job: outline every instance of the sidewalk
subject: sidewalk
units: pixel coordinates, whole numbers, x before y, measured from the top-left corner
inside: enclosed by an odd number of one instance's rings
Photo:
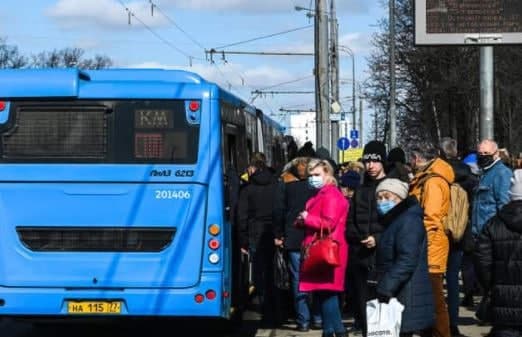
[[[490,326],[480,326],[474,315],[474,312],[460,306],[460,323],[459,328],[461,333],[469,337],[482,337],[487,335],[490,330]],[[276,330],[264,329],[258,329],[255,335],[257,337],[321,337],[321,331],[315,331],[311,330],[305,333],[298,332],[294,330],[295,326],[294,324],[288,324]],[[343,321],[347,327],[351,326],[352,319]],[[362,336],[362,333],[350,333],[350,336]],[[258,316],[253,313],[249,313],[250,319],[254,318],[250,315]],[[480,298],[476,298],[475,303],[479,302]]]

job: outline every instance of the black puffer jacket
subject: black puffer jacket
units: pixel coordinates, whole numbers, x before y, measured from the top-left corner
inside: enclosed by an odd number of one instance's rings
[[[278,238],[284,238],[284,248],[290,251],[301,250],[301,244],[304,238],[304,229],[296,227],[294,224],[297,217],[301,212],[305,210],[305,205],[308,200],[317,193],[318,190],[311,187],[306,179],[298,179],[295,174],[288,173],[284,173],[279,182],[274,199],[274,214],[273,218],[274,228],[274,236]]]
[[[512,201],[501,209],[499,213],[490,220],[479,237],[478,243],[475,252],[475,264],[479,280],[484,288],[491,291],[492,315],[492,325],[522,326],[522,201]]]
[[[261,237],[272,236],[272,230],[273,198],[275,192],[276,184],[276,178],[268,169],[256,171],[249,179],[248,185],[242,188],[239,198],[238,207],[238,213],[239,233],[240,243],[242,248],[257,247],[261,241]]]
[[[379,222],[376,206],[376,200],[375,193],[377,186],[382,180],[374,180],[365,176],[365,182],[356,190],[352,199],[352,205],[349,215],[346,233],[346,237],[350,247],[350,262],[361,266],[368,267],[368,269],[374,269],[376,248],[368,249],[359,242],[369,236],[374,236],[378,246],[380,235],[385,229]]]

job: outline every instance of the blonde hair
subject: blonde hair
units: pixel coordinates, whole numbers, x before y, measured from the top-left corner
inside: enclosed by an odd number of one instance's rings
[[[348,163],[348,170],[352,170],[357,172],[360,173],[364,173],[365,168],[363,163],[358,161],[352,161]]]
[[[334,170],[330,163],[326,160],[318,159],[313,158],[315,159],[311,159],[309,163],[307,168],[308,174],[316,168],[320,166],[322,166],[324,171],[326,175],[325,180],[325,184],[331,184],[337,186],[337,181],[334,176]]]

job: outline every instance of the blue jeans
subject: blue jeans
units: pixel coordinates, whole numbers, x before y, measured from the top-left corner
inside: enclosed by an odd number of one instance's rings
[[[459,298],[459,279],[458,277],[462,262],[463,254],[463,250],[451,248],[449,253],[448,260],[446,276],[447,292],[447,299],[449,318],[450,322],[450,326],[458,326],[459,308],[460,303]]]
[[[299,292],[299,273],[301,261],[301,253],[298,251],[289,251],[288,254],[289,263],[288,263],[291,281],[291,287],[294,298],[294,303],[296,315],[296,321],[299,326],[309,327],[310,319],[309,293]],[[312,306],[313,323],[321,325],[321,320],[320,307],[318,301],[314,299]]]
[[[339,293],[328,291],[318,291],[314,293],[314,297],[317,298],[321,306],[321,310],[323,326],[323,335],[337,334],[335,335],[346,334],[346,330],[343,324],[342,319],[339,303]]]

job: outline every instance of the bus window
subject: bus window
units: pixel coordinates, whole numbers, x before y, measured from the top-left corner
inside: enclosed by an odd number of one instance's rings
[[[99,102],[78,100],[69,102],[15,102],[11,108],[11,120],[7,127],[2,130],[0,152],[0,159],[4,162],[67,162],[140,163],[166,163],[193,164],[197,162],[199,138],[199,125],[189,124],[186,118],[184,100],[105,101]]]
[[[249,137],[247,140],[247,162],[250,162],[250,154],[254,152],[252,146],[252,141]]]

